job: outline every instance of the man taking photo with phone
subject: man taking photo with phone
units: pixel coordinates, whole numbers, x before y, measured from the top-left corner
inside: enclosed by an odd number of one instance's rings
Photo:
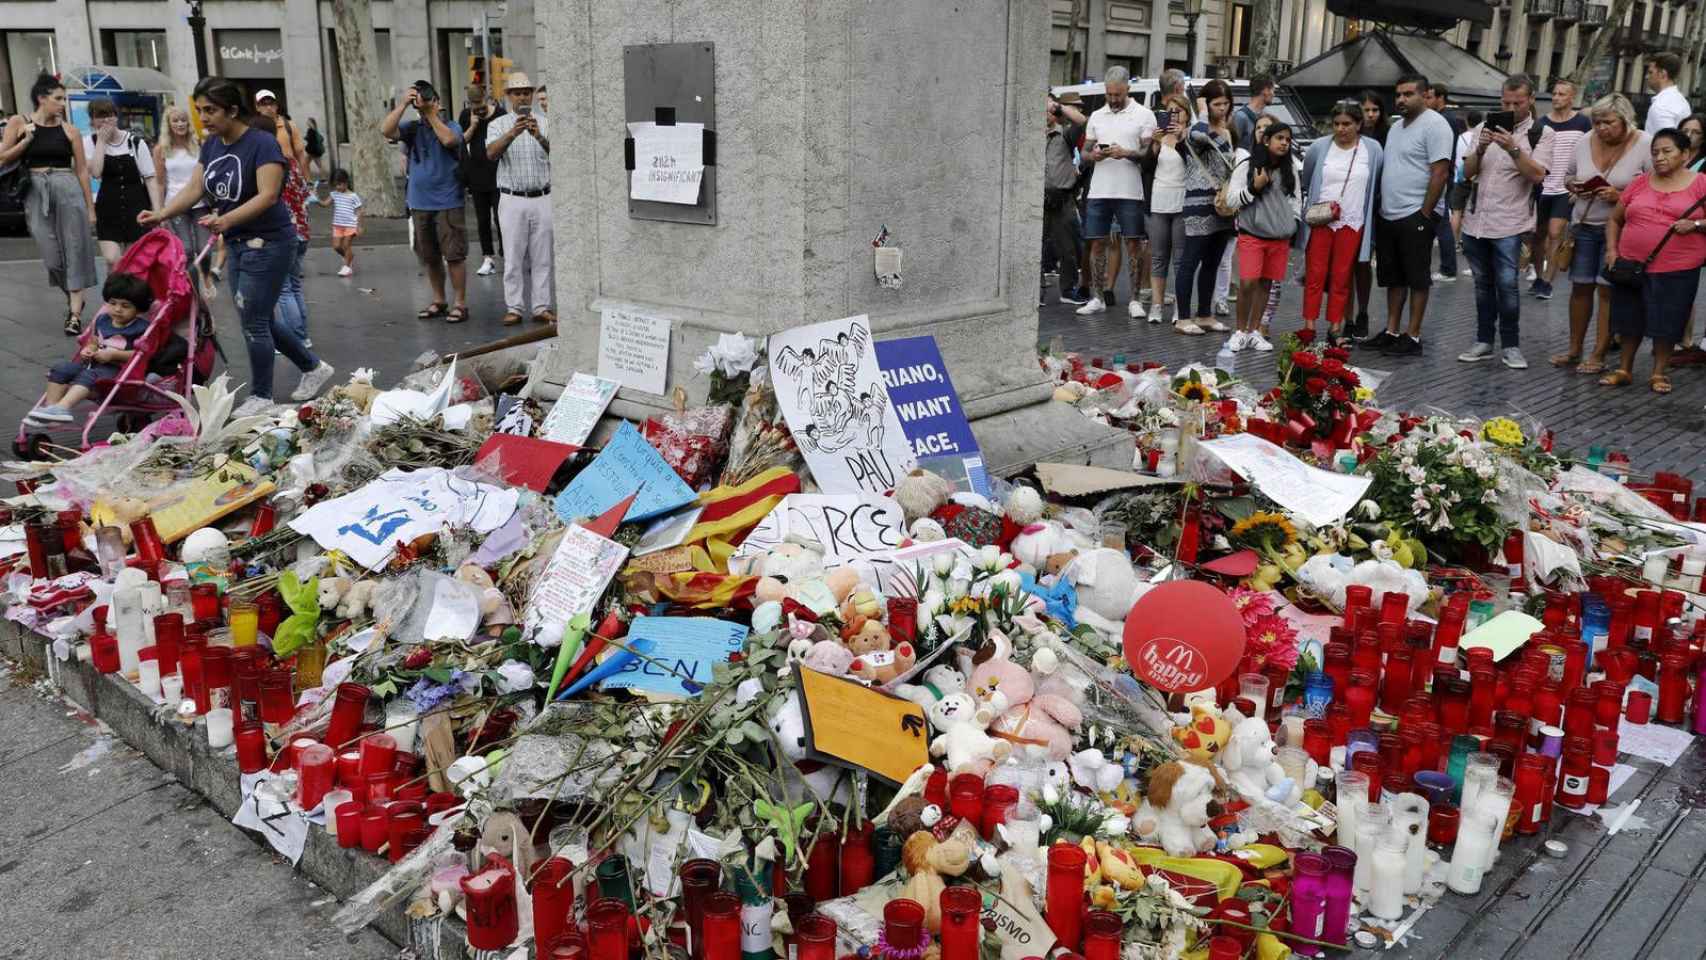
[[[551,307],[553,250],[548,118],[533,109],[534,88],[526,74],[515,70],[509,74],[506,89],[510,110],[490,123],[487,134],[487,156],[497,163],[498,217],[506,245],[503,268],[506,311],[502,322],[507,325],[520,323],[530,307],[533,319],[544,324],[557,322]]]
[[[467,248],[464,218],[464,189],[458,170],[463,139],[460,124],[444,117],[438,94],[428,81],[421,80],[411,87],[381,123],[381,134],[391,140],[400,140],[407,149],[409,162],[406,198],[411,214],[415,254],[427,272],[433,298],[427,307],[417,313],[417,319],[430,320],[442,317],[454,324],[468,319],[465,263]],[[444,282],[448,271],[455,293],[454,307],[447,305]],[[416,118],[403,120],[409,110],[416,112]]]

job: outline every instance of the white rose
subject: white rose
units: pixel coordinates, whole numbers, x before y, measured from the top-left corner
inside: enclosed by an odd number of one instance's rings
[[[955,556],[952,552],[937,553],[932,558],[932,570],[938,577],[946,577],[953,568]]]
[[[986,572],[992,572],[999,569],[1001,551],[997,546],[987,545],[980,548],[977,559],[977,566],[979,570]]]
[[[497,667],[498,678],[496,684],[499,693],[506,694],[530,689],[537,683],[535,675],[530,665],[519,661],[509,660]]]

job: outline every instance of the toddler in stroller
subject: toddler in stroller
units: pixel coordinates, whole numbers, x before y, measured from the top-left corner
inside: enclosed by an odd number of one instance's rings
[[[99,382],[116,380],[140,347],[143,334],[149,329],[148,313],[154,301],[154,294],[146,279],[133,273],[115,272],[108,276],[102,290],[105,306],[95,319],[93,334],[86,337],[75,357],[57,364],[50,369],[45,394],[24,419],[25,426],[45,427],[69,423],[75,418],[70,411],[93,394]],[[183,365],[189,347],[183,337],[173,333],[146,360],[148,373],[169,375]]]

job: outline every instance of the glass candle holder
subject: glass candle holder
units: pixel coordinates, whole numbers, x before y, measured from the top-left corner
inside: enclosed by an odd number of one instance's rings
[[[345,683],[338,686],[325,743],[339,750],[354,739],[358,733],[363,719],[367,702],[371,692],[367,687],[357,684]]]
[[[1344,845],[1335,845],[1324,848],[1322,855],[1328,865],[1325,881],[1326,893],[1323,915],[1321,940],[1344,946],[1347,941],[1350,913],[1353,896],[1354,877],[1357,860],[1354,850]]]
[[[193,619],[198,622],[216,621],[220,619],[220,593],[216,583],[199,583],[191,586],[191,602]]]
[[[362,837],[362,818],[367,806],[364,803],[351,800],[338,806],[334,812],[338,845],[342,848],[348,849],[360,846]]]
[[[1297,854],[1293,859],[1294,869],[1290,894],[1290,931],[1301,936],[1320,940],[1324,931],[1328,867],[1327,860],[1319,854],[1305,852]],[[1312,944],[1298,942],[1293,945],[1294,952],[1301,956],[1321,956],[1321,948]]]
[[[741,899],[732,893],[718,891],[706,897],[702,926],[705,960],[740,960],[741,925],[740,921]]]
[[[839,893],[843,896],[851,895],[871,884],[875,878],[875,863],[872,845],[873,824],[868,821],[860,825],[849,827],[839,846]],[[986,802],[986,816],[989,808]]]
[[[793,960],[836,960],[837,925],[835,921],[821,914],[811,913],[795,924],[795,938],[797,946]],[[947,938],[944,930],[944,944]]]
[[[551,857],[540,863],[534,870],[530,886],[533,908],[533,921],[535,941],[540,944],[549,943],[568,926],[573,923],[572,916],[574,889],[570,880],[573,868],[571,861],[561,857]]]
[[[949,813],[966,821],[975,826],[981,822],[985,784],[982,777],[975,774],[963,773],[951,777],[949,785]]]
[[[974,960],[978,957],[981,932],[982,896],[976,887],[963,885],[946,887],[940,896],[941,934],[941,960]],[[1119,926],[1115,916],[1115,952],[1112,956],[1117,960],[1117,945]],[[1087,936],[1086,942],[1087,960],[1098,960],[1088,955],[1089,943]],[[1092,923],[1096,915],[1092,913]]]
[[[706,858],[696,858],[685,861],[679,871],[682,888],[682,904],[689,933],[690,954],[694,960],[701,960],[704,955],[703,932],[704,909],[707,898],[720,887],[722,876],[722,867],[718,861]]]
[[[1246,673],[1239,675],[1239,695],[1248,699],[1255,704],[1255,716],[1259,718],[1265,718],[1269,691],[1269,679],[1262,673]]]
[[[1369,780],[1368,773],[1352,770],[1343,770],[1336,775],[1336,804],[1338,815],[1336,838],[1341,845],[1350,848],[1355,848],[1358,816],[1363,805],[1367,803]]]
[[[144,567],[150,569],[156,568],[165,558],[164,546],[151,517],[144,517],[129,523],[133,542]]]
[[[803,881],[807,894],[820,902],[833,899],[838,895],[839,869],[837,859],[838,841],[832,834],[823,833],[811,840]]]
[[[138,675],[138,687],[143,694],[151,698],[161,695],[161,682],[160,665],[157,658],[157,648],[152,646],[142,647],[139,652]]]
[[[369,802],[363,810],[361,828],[361,846],[366,852],[377,854],[384,846],[387,840],[387,831],[386,802]]]
[[[376,733],[361,739],[358,749],[360,759],[359,770],[364,775],[380,772],[394,771],[397,746],[395,739],[387,733]]]
[[[404,802],[393,802],[386,809],[387,829],[388,857],[391,863],[398,863],[413,849],[411,841],[415,831],[425,825],[425,815],[424,808],[420,803]]]
[[[217,750],[232,745],[234,734],[234,720],[232,710],[226,706],[209,710],[205,716],[209,747]]]
[[[924,946],[927,935],[924,929],[926,912],[922,904],[910,899],[898,898],[886,902],[883,911],[883,928],[878,948],[886,948],[897,953],[914,953]]]
[[[227,612],[227,621],[233,646],[238,648],[251,646],[256,643],[258,627],[258,609],[255,604],[243,601],[233,601],[229,606]]]
[[[1094,910],[1087,915],[1084,926],[1083,957],[1087,960],[1119,960],[1122,948],[1123,921],[1118,915],[1108,911]],[[944,947],[946,940],[946,931],[944,927]],[[945,948],[943,960],[947,960]]]
[[[986,787],[982,800],[982,812],[980,824],[980,832],[984,839],[993,841],[996,836],[996,828],[1007,820],[1020,801],[1020,795],[1017,788],[1008,784],[993,784]]]
[[[304,811],[312,811],[320,806],[325,794],[332,789],[335,772],[335,760],[333,752],[330,748],[320,744],[314,744],[298,751],[295,762],[299,777],[298,784],[297,803]]]
[[[262,673],[259,682],[260,704],[260,716],[264,722],[274,724],[287,724],[295,713],[295,705],[292,674],[286,669],[276,668]]]
[[[252,774],[265,769],[267,765],[266,746],[266,738],[260,723],[256,721],[245,721],[235,726],[234,734],[239,770],[245,774]]]
[[[184,699],[183,680],[176,674],[170,674],[161,676],[161,687],[163,700],[175,710]]]
[[[184,622],[181,614],[173,612],[153,616],[154,644],[162,676],[177,672],[179,656],[184,636]]]
[[[484,869],[460,879],[464,899],[467,924],[467,938],[469,945],[479,950],[498,950],[510,946],[519,932],[519,920],[515,892],[516,875],[506,858],[489,853]]]
[[[115,578],[124,568],[128,550],[125,543],[123,529],[113,525],[98,527],[95,532],[96,554],[103,578],[110,580]]]
[[[1049,848],[1046,899],[1046,919],[1059,944],[1066,949],[1075,951],[1079,949],[1081,939],[1085,870],[1088,857],[1082,848],[1066,843],[1057,843]]]

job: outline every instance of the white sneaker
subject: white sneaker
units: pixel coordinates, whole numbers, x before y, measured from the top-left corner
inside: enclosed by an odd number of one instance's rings
[[[231,412],[232,419],[239,419],[268,413],[274,405],[274,401],[266,398],[251,396]]]
[[[336,276],[343,277],[348,277],[354,274],[352,267],[346,264],[339,269]]]
[[[1430,276],[1433,283],[1447,283],[1454,282],[1456,278],[1455,275],[1443,273],[1436,271]]]
[[[1258,331],[1251,331],[1246,334],[1246,339],[1245,343],[1246,347],[1264,353],[1273,351],[1273,345]]]
[[[1157,325],[1164,322],[1164,314],[1163,307],[1159,305],[1152,305],[1148,311],[1147,320],[1148,323]]]
[[[336,370],[329,364],[323,361],[313,370],[303,374],[298,386],[291,394],[291,399],[295,401],[305,401],[314,398],[334,374]]]
[[[1533,282],[1537,277],[1537,273],[1534,267],[1532,265],[1527,268],[1525,275],[1525,279],[1530,282]]]
[[[476,272],[478,276],[490,276],[496,271],[490,256],[484,258],[480,267]]]
[[[1230,303],[1226,300],[1219,300],[1214,303],[1213,309],[1213,313],[1218,316],[1230,316],[1231,312]]]
[[[1234,353],[1242,351],[1247,345],[1247,336],[1245,332],[1241,331],[1236,331],[1225,341],[1224,351]]]
[[[1146,315],[1142,303],[1138,300],[1130,300],[1128,303],[1128,316],[1134,320],[1141,319]]]
[[[1075,311],[1078,315],[1082,315],[1086,316],[1105,312],[1106,307],[1102,299],[1098,296],[1092,296],[1090,300]]]

